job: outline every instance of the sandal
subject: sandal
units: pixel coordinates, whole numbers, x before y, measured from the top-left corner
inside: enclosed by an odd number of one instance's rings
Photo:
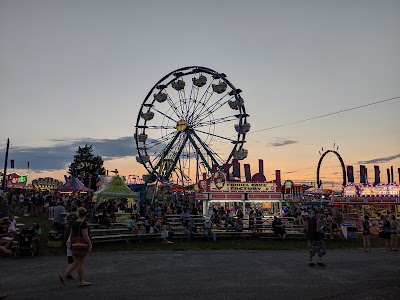
[[[65,282],[61,275],[59,275],[59,279],[61,283],[65,286]]]
[[[84,283],[78,285],[78,287],[84,287],[89,286],[92,284],[88,282],[84,282]]]

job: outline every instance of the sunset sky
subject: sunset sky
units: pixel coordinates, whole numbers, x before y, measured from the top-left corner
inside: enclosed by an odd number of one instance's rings
[[[373,165],[380,165],[382,181],[386,181],[386,168],[395,167],[395,181],[399,182],[400,154],[399,114],[400,110],[400,1],[390,1],[260,1],[215,0],[193,1],[119,1],[73,1],[24,1],[2,0],[0,4],[0,94],[1,107],[0,128],[0,167],[3,171],[6,140],[10,139],[9,159],[14,159],[16,173],[27,174],[27,162],[30,161],[29,180],[49,175],[62,180],[78,146],[93,145],[94,154],[104,157],[106,170],[118,169],[121,175],[144,175],[145,169],[134,160],[137,153],[133,137],[137,117],[142,102],[155,83],[168,73],[185,66],[203,66],[223,73],[242,93],[251,126],[246,145],[250,155],[242,163],[250,163],[254,174],[258,169],[257,159],[263,159],[267,180],[274,179],[274,170],[281,169],[283,180],[290,179],[296,182],[315,182],[320,149],[332,149],[335,144],[346,165],[354,165],[357,182],[360,163],[368,167],[369,182],[373,182]],[[321,175],[325,187],[338,186],[341,181],[341,167],[335,155],[328,155],[322,164]],[[222,145],[216,150],[223,156],[229,151]]]

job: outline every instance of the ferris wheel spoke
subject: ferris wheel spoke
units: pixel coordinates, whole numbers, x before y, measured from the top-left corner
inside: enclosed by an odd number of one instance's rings
[[[167,101],[170,106],[176,115],[179,119],[183,119],[183,115],[176,106],[174,102],[172,100],[170,96],[166,90],[165,92],[167,95]]]
[[[235,116],[229,116],[225,117],[222,117],[220,118],[207,121],[202,121],[204,122],[197,123],[191,126],[193,128],[197,128],[212,125],[228,122],[235,121],[237,120],[237,117]]]
[[[188,135],[187,134],[181,134],[181,138],[184,135],[184,137],[180,139],[181,140],[177,143],[175,148],[173,152],[169,152],[172,150],[170,149],[167,154],[168,156],[168,153],[172,153],[172,156],[169,158],[167,159],[171,159],[172,163],[167,169],[165,173],[165,178],[169,178],[170,177],[173,170],[176,165],[183,150],[185,146],[188,139]]]
[[[224,101],[221,101],[228,95],[226,94],[210,106],[204,111],[200,113],[196,116],[196,119],[203,120],[210,114],[212,114],[214,113],[222,107],[229,101],[235,97],[230,97],[230,98]]]
[[[199,112],[195,115],[195,112],[193,112],[193,114],[191,118],[191,120],[194,120],[205,111],[206,112],[208,111],[207,106],[207,105],[209,101],[212,97],[213,96],[213,92],[209,92],[207,89],[207,96],[209,96],[205,98],[204,102],[202,102],[203,97],[200,101],[199,100],[200,106]]]
[[[146,125],[145,128],[152,129],[170,129],[174,130],[176,128],[175,126],[171,126],[157,125]]]
[[[195,110],[195,108],[198,102],[197,99],[197,97],[199,93],[199,87],[198,87],[194,84],[194,80],[196,77],[196,73],[193,74],[192,81],[191,90],[189,98],[190,103],[188,111],[187,120],[189,120]],[[190,117],[189,115],[190,113]]]
[[[205,98],[208,94],[209,96],[206,102],[207,102],[212,95],[212,92],[209,91],[210,87],[211,87],[214,80],[212,80],[207,87],[199,100],[198,101],[196,97],[196,102],[197,102],[193,110],[189,119],[187,120],[191,121],[192,120],[195,113],[198,109],[201,109],[205,107],[203,106],[202,108],[201,106],[203,98]],[[198,94],[197,95],[198,97]]]
[[[194,147],[199,151],[199,154],[202,158],[204,162],[204,160],[202,152],[195,141],[191,136],[193,135],[194,138],[200,143],[201,147],[205,150],[206,154],[210,157],[213,163],[217,165],[221,165],[220,164],[215,158],[212,151],[210,149],[200,138],[192,129],[191,133],[193,134],[189,135],[189,136],[191,140]]]
[[[229,141],[233,143],[236,143],[236,140],[228,138],[215,134],[208,132],[202,131],[197,129],[194,131],[205,134],[209,136],[211,136],[222,139]]]
[[[176,141],[180,136],[182,132],[176,132],[175,136],[174,137],[168,144],[165,149],[158,154],[151,162],[152,170],[149,177],[151,178],[157,171],[162,163],[165,156],[171,149],[174,145]]]
[[[153,110],[154,110],[162,115],[167,118],[175,122],[176,122],[178,121],[172,118],[166,114],[160,111],[153,106],[152,109]]]
[[[181,108],[183,119],[187,119],[186,118],[188,111],[188,106],[187,102],[189,102],[186,100],[184,90],[182,91],[178,91],[179,100],[180,102]]]
[[[177,133],[175,132],[171,132],[159,138],[151,140],[153,141],[145,144],[145,148],[150,150],[151,149],[161,144],[168,144],[167,142],[173,138],[173,134],[174,135]]]

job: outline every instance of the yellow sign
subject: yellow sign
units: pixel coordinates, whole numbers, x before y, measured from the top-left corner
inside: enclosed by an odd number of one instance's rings
[[[357,191],[358,193],[356,186],[347,186],[343,188],[343,196],[348,197],[356,197],[357,195]]]
[[[400,187],[398,186],[387,185],[384,185],[380,186],[361,186],[359,189],[359,193],[361,197],[366,196],[392,196],[396,197],[400,196]]]

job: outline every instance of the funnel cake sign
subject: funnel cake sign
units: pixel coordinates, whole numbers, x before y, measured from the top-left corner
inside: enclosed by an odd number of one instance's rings
[[[244,193],[267,193],[276,192],[276,183],[264,183],[242,182],[226,182],[221,188],[218,184],[217,186],[212,180],[209,184],[207,191],[212,192],[221,192]]]

